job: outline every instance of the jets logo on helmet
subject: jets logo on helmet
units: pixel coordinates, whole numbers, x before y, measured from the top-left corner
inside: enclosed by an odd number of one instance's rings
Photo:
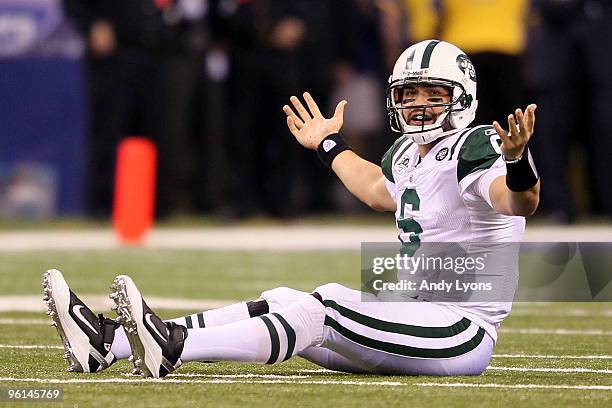
[[[475,82],[476,80],[476,74],[475,69],[470,59],[464,54],[460,54],[462,55],[457,56],[456,62],[461,70],[465,74],[469,76],[469,79]]]
[[[396,61],[393,72],[389,79],[387,91],[387,109],[392,130],[400,133],[409,135],[417,144],[427,144],[441,137],[450,132],[466,128],[474,119],[477,106],[476,93],[476,73],[473,65],[467,55],[457,47],[447,42],[436,40],[426,40],[413,45],[404,51]],[[450,93],[450,101],[445,103],[403,106],[401,98],[404,87],[439,86],[449,89]],[[424,114],[426,109],[432,107],[444,107],[443,111],[432,124],[410,125],[401,112],[407,110],[412,111],[422,109]]]

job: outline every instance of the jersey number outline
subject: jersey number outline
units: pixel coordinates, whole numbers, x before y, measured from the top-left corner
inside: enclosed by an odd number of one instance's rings
[[[421,225],[411,217],[409,218],[404,218],[405,206],[410,203],[413,211],[420,211],[420,198],[416,190],[411,188],[406,188],[401,197],[400,215],[397,224],[398,228],[401,228],[404,233],[410,233],[409,242],[405,242],[401,239],[401,235],[398,237],[403,245],[401,253],[411,256],[417,251],[421,243],[419,235],[423,232]]]
[[[502,141],[500,137],[494,129],[489,129],[485,131],[485,136],[490,136],[489,140],[491,145],[496,153],[502,155],[503,153],[501,149]]]

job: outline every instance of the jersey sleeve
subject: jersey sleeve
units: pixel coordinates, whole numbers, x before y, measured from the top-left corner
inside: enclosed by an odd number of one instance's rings
[[[476,190],[484,194],[482,196],[487,202],[491,201],[488,197],[488,188],[493,180],[500,175],[505,174],[505,166],[501,157],[501,151],[499,147],[501,140],[492,126],[483,126],[475,129],[468,135],[460,150],[458,157],[457,170],[457,179],[462,195],[466,189],[474,183],[480,180],[479,184]]]
[[[407,136],[399,137],[383,156],[381,160],[381,165],[382,171],[386,179],[391,183],[395,183],[393,172],[393,161],[394,157],[400,148],[407,140]]]
[[[499,158],[490,169],[480,171],[469,175],[466,181],[469,189],[471,193],[485,200],[492,209],[493,207],[489,192],[490,187],[492,183],[497,177],[506,175],[506,170],[505,163]],[[469,179],[473,179],[472,183]],[[462,190],[463,193],[466,190]]]

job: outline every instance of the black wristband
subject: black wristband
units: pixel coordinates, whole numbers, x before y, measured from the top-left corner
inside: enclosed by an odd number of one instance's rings
[[[324,164],[331,169],[332,162],[338,154],[346,150],[351,150],[351,149],[342,137],[338,134],[331,134],[322,140],[317,149],[317,155],[323,164]]]
[[[533,187],[538,182],[538,174],[529,151],[527,147],[521,158],[518,162],[506,164],[507,171],[506,180],[506,184],[511,191],[518,192],[523,192]]]

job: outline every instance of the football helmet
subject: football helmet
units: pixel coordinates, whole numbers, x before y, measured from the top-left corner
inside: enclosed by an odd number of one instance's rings
[[[392,74],[389,78],[386,96],[391,129],[396,132],[409,135],[418,144],[427,144],[443,136],[448,132],[466,128],[474,119],[477,107],[476,92],[476,73],[474,67],[469,58],[461,49],[447,42],[436,40],[425,40],[411,46],[402,53],[396,62]],[[447,87],[450,91],[451,99],[448,103],[435,103],[424,105],[402,105],[403,88],[407,86],[423,86],[423,85]],[[419,125],[409,125],[402,114],[405,109],[413,110],[423,109],[423,118],[428,107],[446,107],[433,124],[425,124],[425,120]]]

